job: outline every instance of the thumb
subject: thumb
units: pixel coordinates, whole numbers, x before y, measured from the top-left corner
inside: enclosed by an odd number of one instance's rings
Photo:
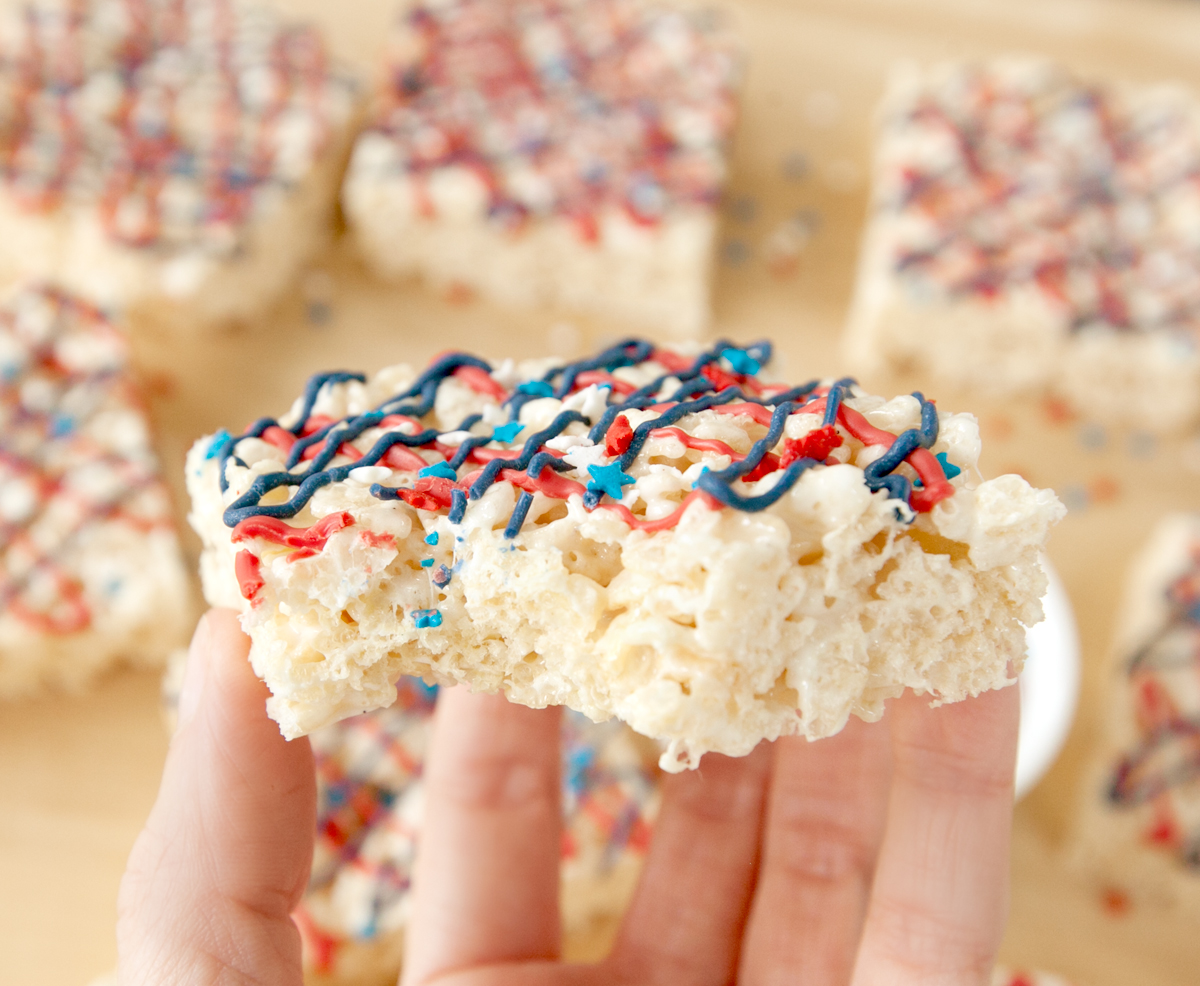
[[[118,898],[119,981],[125,986],[183,986],[187,984],[264,984],[301,986],[300,936],[290,917],[308,880],[315,826],[315,776],[308,739],[286,742],[265,712],[266,688],[254,675],[248,660],[249,644],[232,611],[216,609],[202,617],[191,643],[180,702],[178,729],[170,747],[157,800],[131,854]]]

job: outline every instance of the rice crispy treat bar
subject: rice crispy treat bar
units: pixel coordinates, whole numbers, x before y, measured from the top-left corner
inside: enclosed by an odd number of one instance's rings
[[[273,302],[326,237],[358,99],[353,81],[330,65],[323,41],[314,28],[283,23],[266,7],[230,0],[39,0],[11,9],[0,35],[0,224],[7,232],[0,245],[0,283],[25,276],[48,277],[95,303],[162,324],[192,326],[249,318]]]
[[[401,678],[396,704],[319,729],[311,735],[318,774],[318,830],[312,874],[307,892],[295,915],[303,940],[308,983],[394,983],[402,961],[404,928],[408,917],[411,870],[420,836],[424,807],[421,777],[436,691],[411,678]],[[641,752],[627,727],[615,721],[597,725],[575,712],[564,719],[562,908],[566,935],[586,934],[596,921],[623,913],[639,873],[659,801],[658,774]]]
[[[1024,625],[1038,621],[1045,580],[1036,555],[1064,508],[1015,474],[980,482],[978,429],[973,416],[943,412],[918,394],[885,401],[842,379],[790,387],[759,374],[772,358],[768,342],[740,348],[724,341],[691,357],[632,338],[577,363],[541,360],[495,366],[461,352],[443,356],[421,373],[396,365],[371,377],[343,372],[315,375],[287,415],[260,419],[243,435],[218,434],[198,441],[187,457],[192,523],[205,544],[200,567],[209,602],[241,608],[255,670],[271,689],[268,709],[288,738],[391,701],[398,675],[414,674],[494,692],[526,705],[566,704],[598,722],[615,715],[645,735],[665,742],[664,769],[693,767],[707,749],[737,756],[778,735],[827,736],[840,730],[851,713],[873,720],[906,686],[949,702],[1012,683],[1024,660]]]
[[[364,258],[382,276],[419,275],[439,287],[465,286],[499,302],[520,307],[547,305],[622,319],[678,336],[699,334],[709,319],[709,281],[726,150],[735,115],[736,60],[724,38],[702,17],[649,5],[642,0],[419,0],[400,21],[368,128],[357,140],[343,193],[343,205]]]
[[[1154,902],[1176,902],[1200,909],[1200,514],[1176,514],[1162,520],[1131,569],[1118,629],[1104,736],[1081,814],[1080,859],[1128,894]]]
[[[185,636],[191,612],[187,580],[179,553],[169,500],[148,442],[146,419],[125,370],[125,348],[121,334],[97,309],[50,288],[25,288],[0,309],[0,699],[30,694],[49,686],[79,688],[99,672],[123,661],[142,666],[160,666]]]
[[[1001,394],[1050,386],[1087,415],[1160,431],[1182,427],[1200,412],[1200,183],[1200,103],[1179,88],[1095,84],[1045,61],[1013,58],[906,68],[895,73],[879,113],[872,211],[861,256],[856,296],[846,340],[849,358],[859,371],[917,364],[958,387]]]

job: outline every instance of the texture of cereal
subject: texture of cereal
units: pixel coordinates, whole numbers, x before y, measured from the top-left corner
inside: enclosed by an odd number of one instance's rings
[[[396,365],[374,375],[320,373],[282,419],[261,418],[242,436],[221,433],[198,441],[187,458],[193,525],[203,540],[202,575],[209,602],[241,608],[255,669],[273,691],[267,708],[288,737],[389,702],[397,675],[411,673],[492,691],[533,707],[562,703],[600,721],[616,715],[645,735],[665,742],[664,769],[694,767],[707,749],[742,756],[764,739],[795,733],[815,738],[838,732],[851,714],[874,720],[906,686],[948,702],[1013,683],[1024,657],[1024,626],[1040,620],[1045,579],[1036,556],[1063,509],[1054,496],[1011,475],[980,481],[978,427],[972,416],[941,411],[921,395],[876,398],[848,380],[814,380],[797,388],[768,378],[772,346],[719,343],[689,356],[633,338],[580,361],[538,360],[496,366],[462,352],[445,355],[421,373]]]

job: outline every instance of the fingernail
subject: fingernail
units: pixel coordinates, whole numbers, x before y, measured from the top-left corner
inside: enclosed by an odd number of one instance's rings
[[[178,728],[182,728],[194,715],[200,704],[208,674],[210,642],[209,617],[205,614],[198,623],[190,644],[178,706]]]

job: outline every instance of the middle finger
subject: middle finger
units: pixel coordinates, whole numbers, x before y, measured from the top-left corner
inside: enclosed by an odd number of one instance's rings
[[[850,981],[857,945],[864,921],[874,869],[885,825],[890,769],[889,735],[885,724],[870,725],[853,717],[840,734],[815,742],[789,736],[776,742],[761,870],[742,955],[739,982],[751,986],[844,986]]]

